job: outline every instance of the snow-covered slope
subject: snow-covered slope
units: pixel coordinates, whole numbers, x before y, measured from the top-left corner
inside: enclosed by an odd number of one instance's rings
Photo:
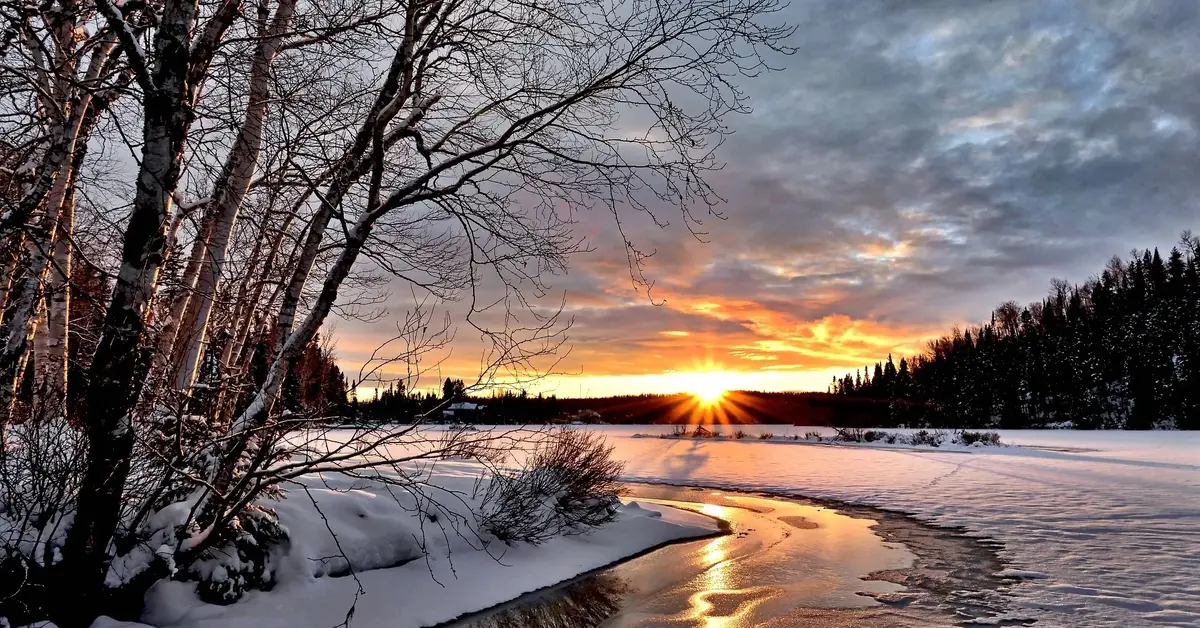
[[[557,537],[540,546],[521,544],[510,547],[495,541],[481,551],[482,540],[464,523],[431,518],[415,507],[411,495],[381,483],[334,474],[300,478],[304,488],[291,487],[288,499],[272,504],[290,533],[290,547],[279,564],[277,586],[269,592],[251,592],[230,607],[204,604],[194,596],[195,583],[161,582],[149,593],[143,621],[148,625],[196,628],[329,628],[343,623],[353,605],[353,625],[405,628],[437,624],[517,597],[671,541],[714,534],[718,523],[702,515],[657,505],[623,504],[617,520],[583,535]],[[428,494],[451,511],[466,513],[478,467],[469,463],[445,462],[430,476]],[[100,619],[95,628],[132,625]]]
[[[1015,590],[1020,614],[1052,626],[1113,626],[1200,625],[1200,434],[1175,432],[1001,432],[1003,441],[1027,447],[983,448],[968,452],[906,451],[730,440],[631,438],[636,432],[668,431],[664,426],[601,427],[626,463],[628,479],[726,487],[828,498],[907,511],[933,523],[961,525],[1004,542],[1010,577],[1029,580]],[[802,434],[810,428],[764,426],[742,430]]]

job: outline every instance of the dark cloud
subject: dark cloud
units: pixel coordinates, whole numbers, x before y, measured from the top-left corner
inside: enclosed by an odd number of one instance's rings
[[[686,331],[708,339],[725,337],[726,362],[737,363],[745,345],[766,339],[792,344],[833,316],[874,323],[873,341],[848,351],[856,361],[862,351],[914,347],[914,336],[953,323],[982,319],[999,301],[1037,299],[1054,276],[1082,282],[1111,256],[1135,247],[1170,246],[1183,229],[1197,227],[1200,159],[1200,4],[1192,0],[854,0],[796,0],[784,17],[796,25],[796,55],[780,61],[787,69],[747,84],[756,113],[731,122],[736,132],[720,154],[728,166],[711,179],[728,202],[725,221],[707,220],[708,245],[689,239],[677,223],[663,233],[634,219],[637,242],[657,251],[648,269],[667,305],[648,311],[631,291],[623,251],[603,215],[586,217],[581,224],[596,245],[597,252],[579,257],[556,286],[577,298],[577,351],[608,356],[658,350],[668,330]],[[785,346],[775,346],[776,371],[795,367]]]

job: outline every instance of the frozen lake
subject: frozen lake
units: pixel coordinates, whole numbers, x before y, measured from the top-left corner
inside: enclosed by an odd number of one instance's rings
[[[887,450],[735,440],[632,438],[635,433],[669,433],[670,426],[599,426],[625,462],[629,480],[749,490],[829,499],[904,511],[935,524],[962,526],[979,535],[992,537],[1005,544],[1001,555],[1012,567],[1006,575],[1028,581],[1014,590],[1017,604],[1009,619],[1037,619],[1047,625],[1109,626],[1152,625],[1200,625],[1200,462],[1200,434],[1183,432],[1004,431],[1004,442],[1053,449],[1011,448],[981,449],[967,453]],[[815,428],[773,426],[737,426],[748,432],[801,433]]]

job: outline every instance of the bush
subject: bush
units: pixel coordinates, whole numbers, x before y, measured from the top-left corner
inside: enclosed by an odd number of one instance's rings
[[[691,435],[695,438],[713,438],[715,435],[713,431],[709,430],[701,425],[697,425]]]
[[[940,447],[945,440],[945,433],[940,430],[929,431],[929,430],[922,429],[913,433],[910,437],[910,443],[913,445],[926,445],[934,447]]]
[[[864,430],[861,428],[845,428],[835,427],[835,433],[834,440],[844,442],[863,442],[864,438]]]
[[[678,438],[687,436],[688,432],[687,425],[677,424],[672,426],[670,436]]]
[[[272,510],[253,505],[235,519],[228,533],[232,538],[224,545],[207,550],[182,579],[198,579],[197,594],[200,599],[211,604],[230,604],[237,601],[249,590],[270,590],[275,584],[275,555],[287,552],[288,534]]]
[[[888,435],[888,433],[877,430],[866,430],[862,432],[862,437],[864,442],[873,442],[885,439]]]
[[[620,489],[619,479],[624,464],[612,457],[613,448],[599,435],[585,431],[565,430],[549,435],[531,454],[522,470],[512,474],[498,473],[486,484],[478,517],[481,530],[510,545],[516,542],[540,544],[557,536],[583,533],[589,529],[613,520],[617,513]]]
[[[3,437],[0,447],[0,589],[0,618],[5,618],[14,625],[30,624],[48,616],[61,601],[55,595],[55,570],[74,509],[87,453],[86,444],[82,432],[63,419],[37,417],[3,427]]]
[[[733,432],[733,437],[740,440],[747,436],[746,432],[740,429]]]
[[[977,443],[981,445],[994,446],[1000,445],[1000,435],[996,432],[992,431],[984,432],[963,430],[957,433],[957,441],[966,446],[971,446]]]
[[[820,441],[824,437],[818,432],[813,431],[809,431],[805,433],[804,438],[806,440],[815,440]]]
[[[763,432],[757,437],[761,440],[769,440],[774,438],[776,436],[770,432]]]

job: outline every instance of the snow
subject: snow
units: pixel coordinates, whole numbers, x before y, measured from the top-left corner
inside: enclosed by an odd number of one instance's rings
[[[505,545],[476,530],[473,519],[463,516],[474,503],[472,492],[480,468],[468,462],[444,462],[421,479],[428,482],[425,493],[443,507],[432,509],[426,499],[419,505],[411,493],[375,480],[354,479],[338,473],[302,477],[286,499],[266,504],[276,510],[291,539],[285,552],[278,558],[277,583],[273,590],[251,592],[230,607],[204,604],[194,596],[195,583],[161,582],[150,591],[142,621],[151,626],[188,628],[245,627],[329,627],[343,623],[352,606],[354,625],[401,628],[433,625],[486,608],[673,541],[714,534],[718,524],[710,517],[663,506],[628,502],[621,507],[617,520],[585,534],[555,538],[542,545]],[[104,618],[95,624],[102,627],[131,626]],[[208,566],[217,575],[226,565],[215,562]]]
[[[635,438],[636,433],[669,434],[667,426],[599,426],[582,428],[604,433],[626,464],[626,479],[800,495],[904,511],[930,523],[965,527],[972,534],[1001,541],[1005,569],[996,574],[1013,582],[1011,612],[993,621],[1032,619],[1045,626],[1200,626],[1200,434],[1177,432],[1000,431],[1004,446],[889,447],[884,443],[840,444],[795,442],[787,438],[820,428],[773,426],[737,426],[751,435],[745,439]],[[269,592],[253,592],[231,607],[198,603],[188,583],[159,583],[148,597],[144,622],[165,627],[333,626],[342,623],[359,590],[355,578],[342,576],[353,568],[363,589],[355,604],[354,625],[427,626],[499,603],[670,541],[712,533],[713,521],[694,514],[654,505],[627,503],[616,522],[585,536],[557,538],[541,546],[489,544],[489,555],[469,530],[422,520],[412,499],[393,499],[383,484],[330,474],[304,478],[288,499],[273,505],[291,534],[291,546],[281,559],[277,586]],[[478,469],[468,462],[440,462],[428,478],[445,504],[467,503]],[[756,437],[764,431],[781,437],[763,442]],[[98,628],[124,625],[101,619]],[[338,532],[336,544],[325,525]]]
[[[960,433],[955,431],[897,429],[883,430],[869,430],[878,435],[885,434],[892,440],[852,441],[839,440],[832,430],[819,431],[810,428],[804,433],[777,434],[768,426],[759,426],[751,432],[740,426],[733,429],[715,430],[713,436],[697,436],[690,432],[683,434],[671,432],[639,432],[632,434],[632,438],[658,438],[687,440],[713,438],[719,440],[729,440],[770,444],[801,445],[814,445],[924,451],[949,451],[964,452],[983,447],[1012,447],[1006,443],[990,444],[978,440],[968,445],[960,438]],[[937,439],[940,444],[934,445],[929,442],[931,437]],[[912,438],[917,433],[925,438]],[[737,432],[744,433],[738,437]]]
[[[1021,583],[1013,589],[1015,611],[1009,619],[1031,618],[1052,626],[1200,625],[1200,469],[1200,433],[1189,432],[1000,431],[1002,441],[1013,447],[887,449],[874,443],[839,446],[758,441],[754,434],[802,435],[819,427],[736,426],[752,435],[743,440],[634,438],[634,433],[670,433],[669,426],[610,426],[591,428],[606,434],[626,464],[627,479],[803,495],[905,511],[934,524],[964,526],[976,535],[992,537],[1005,544],[1001,555],[1010,566],[1001,574]]]

